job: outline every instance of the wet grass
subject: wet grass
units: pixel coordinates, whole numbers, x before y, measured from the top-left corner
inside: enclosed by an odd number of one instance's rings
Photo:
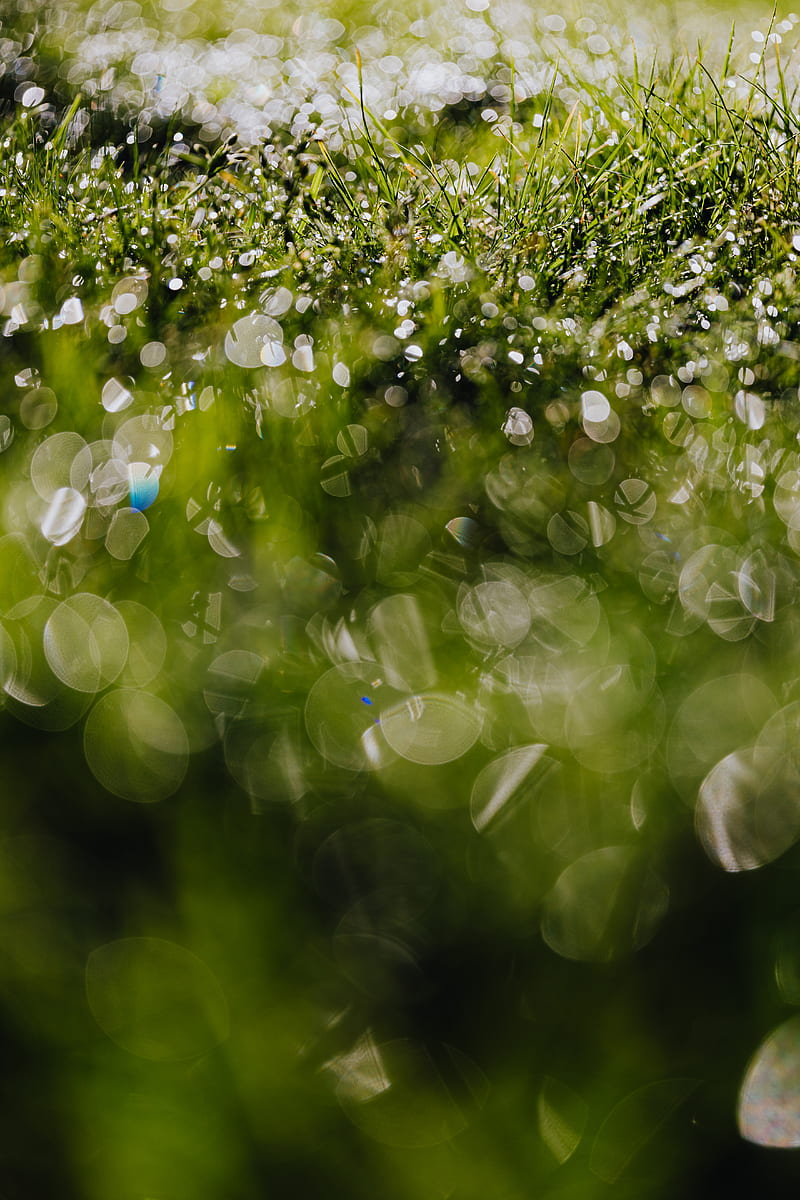
[[[795,1090],[800,967],[796,938],[800,533],[797,122],[792,16],[672,57],[620,37],[620,19],[480,9],[444,9],[424,26],[398,14],[261,15],[259,29],[230,36],[187,7],[157,16],[123,5],[67,9],[45,29],[34,8],[5,13],[0,138],[0,685],[5,797],[0,815],[0,1035],[7,1050],[0,1192],[85,1198],[328,1196],[511,1198],[696,1195],[725,1176],[751,1195],[793,1186],[800,1131]]]

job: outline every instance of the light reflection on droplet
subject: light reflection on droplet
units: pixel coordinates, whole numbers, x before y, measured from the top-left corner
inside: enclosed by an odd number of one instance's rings
[[[709,857],[726,871],[736,872],[760,867],[780,856],[800,837],[800,788],[797,780],[786,779],[780,758],[770,758],[762,751],[741,750],[727,756],[714,767],[701,784],[696,809],[696,824],[698,836]]]
[[[681,386],[672,376],[662,375],[657,375],[652,381],[650,389],[653,402],[662,407],[673,408],[680,404],[681,396]]]
[[[657,499],[653,490],[645,480],[634,478],[624,480],[620,483],[615,493],[614,500],[619,516],[628,523],[640,525],[645,523],[652,519],[656,511],[657,505]]]

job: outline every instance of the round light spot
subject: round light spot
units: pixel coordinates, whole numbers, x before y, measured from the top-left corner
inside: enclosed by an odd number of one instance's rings
[[[137,688],[145,687],[157,676],[163,665],[167,649],[167,639],[162,623],[151,610],[135,601],[122,600],[116,603],[116,609],[124,621],[127,629],[129,645],[127,661],[120,678],[121,682]]]
[[[654,403],[662,407],[673,408],[679,404],[681,399],[681,389],[680,385],[673,376],[661,375],[654,376],[650,388],[651,397]]]
[[[149,531],[149,521],[140,508],[129,507],[116,510],[106,533],[105,543],[108,553],[117,560],[126,561],[132,557]]]
[[[581,394],[581,411],[583,420],[597,425],[608,420],[611,412],[611,407],[606,395],[596,390],[588,390]]]
[[[800,1016],[794,1016],[776,1028],[762,1044],[750,1062],[740,1090],[738,1108],[738,1125],[743,1138],[758,1145],[773,1148],[794,1148],[800,1145]]]
[[[148,293],[148,283],[146,278],[139,276],[128,276],[120,280],[113,289],[111,295],[112,305],[117,313],[121,315],[128,314],[145,303]]]
[[[554,951],[564,957],[580,961],[611,961],[645,945],[652,937],[667,908],[668,888],[654,872],[641,864],[637,852],[630,846],[610,846],[584,854],[564,870],[545,900],[541,927],[543,939]]]
[[[167,356],[167,351],[165,345],[159,341],[152,341],[147,343],[141,348],[139,356],[141,362],[143,366],[150,369],[154,369],[162,364],[165,360]]]
[[[630,478],[621,482],[617,488],[614,497],[614,502],[619,516],[628,523],[640,525],[649,522],[655,513],[657,505],[656,496],[651,486],[644,480],[637,478]]]
[[[692,418],[701,419],[711,416],[713,408],[713,401],[710,393],[703,387],[699,385],[689,385],[683,391],[681,402],[686,413]]]
[[[757,868],[776,859],[800,838],[800,791],[797,780],[788,779],[782,769],[780,756],[747,749],[726,756],[709,772],[700,787],[696,810],[697,833],[708,856],[726,871],[735,872]]]
[[[483,1102],[488,1089],[485,1077],[470,1059],[450,1046],[439,1046],[434,1056],[431,1048],[410,1039],[400,1039],[377,1045],[367,1032],[349,1052],[339,1056],[327,1065],[337,1078],[336,1095],[347,1117],[366,1135],[382,1144],[406,1149],[436,1146],[449,1141],[466,1128],[473,1115]]]
[[[382,712],[381,725],[386,742],[401,757],[415,763],[425,765],[438,765],[458,759],[472,747],[480,734],[482,722],[479,712],[454,697],[437,693],[426,693],[413,696]]]
[[[530,628],[531,616],[526,598],[513,584],[502,581],[488,581],[466,590],[460,599],[458,607],[459,620],[466,633],[477,640],[497,645],[513,646],[519,643],[525,636]]]
[[[74,690],[95,693],[100,687],[112,682],[118,677],[124,666],[128,651],[128,633],[123,619],[109,602],[91,593],[78,593],[58,605],[51,614],[45,627],[43,640],[45,655],[52,671],[61,681]]]
[[[87,505],[84,497],[73,488],[64,487],[58,489],[53,495],[41,524],[41,531],[44,537],[54,545],[65,545],[79,532]]]
[[[480,771],[472,788],[470,810],[473,825],[477,831],[483,833],[491,826],[499,823],[524,800],[539,781],[543,756],[547,748],[544,743],[514,747],[495,758]]]
[[[120,381],[115,378],[111,378],[104,384],[101,395],[101,403],[107,412],[114,413],[123,411],[133,403],[133,396],[129,389]]]
[[[88,445],[81,436],[73,432],[61,432],[49,436],[38,446],[33,455],[30,466],[30,479],[37,493],[43,500],[50,501],[57,490],[75,485],[70,475],[74,461]]]
[[[310,689],[305,708],[305,723],[310,738],[317,750],[327,761],[349,770],[361,770],[383,766],[394,757],[385,737],[381,721],[381,710],[385,703],[396,703],[399,694],[381,680],[377,663],[351,662],[331,669],[321,676]]]
[[[273,356],[275,361],[268,361],[266,365],[279,365],[278,349],[283,356],[279,362],[285,361],[285,355],[282,350],[283,334],[281,327],[272,317],[262,313],[252,313],[237,320],[226,335],[224,345],[226,357],[236,365],[247,368],[256,368],[262,365]],[[266,352],[266,360],[262,356],[262,351]]]
[[[548,540],[555,551],[564,555],[571,556],[579,553],[588,545],[590,534],[588,524],[582,516],[574,511],[569,510],[563,513],[554,513],[548,522],[546,529]]]
[[[229,1019],[227,1002],[217,979],[205,963],[188,949],[173,942],[153,937],[131,937],[112,941],[92,951],[86,964],[86,990],[88,1005],[96,1022],[107,1036],[124,1050],[134,1055],[157,1062],[181,1061],[207,1053],[228,1037]]]
[[[84,749],[88,765],[99,782],[109,791],[128,800],[144,803],[154,802],[172,795],[182,784],[188,766],[189,746],[185,726],[173,709],[158,697],[143,691],[120,689],[106,694],[95,705],[87,718],[84,734]]]
[[[615,463],[615,454],[610,447],[584,437],[573,442],[568,452],[568,463],[570,471],[576,480],[584,484],[597,486],[606,482],[613,474]]]
[[[512,445],[525,446],[529,445],[534,439],[534,429],[533,420],[527,412],[520,408],[515,407],[508,410],[502,431]]]
[[[46,427],[56,416],[58,405],[55,393],[49,387],[38,387],[27,392],[20,403],[20,420],[25,427],[32,430],[38,430]]]

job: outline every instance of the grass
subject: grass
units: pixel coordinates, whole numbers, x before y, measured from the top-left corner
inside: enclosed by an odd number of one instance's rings
[[[0,175],[0,361],[0,671],[4,797],[0,913],[0,1027],[6,1058],[0,1191],[95,1200],[313,1195],[583,1199],[705,1194],[711,1180],[751,1195],[793,1186],[798,1133],[796,1072],[798,800],[798,323],[797,78],[791,16],[667,57],[620,36],[620,18],[481,9],[412,19],[388,12],[380,29],[357,7],[334,15],[235,12],[242,34],[229,38],[189,7],[155,16],[124,6],[67,7],[45,28],[33,8],[4,11]]]

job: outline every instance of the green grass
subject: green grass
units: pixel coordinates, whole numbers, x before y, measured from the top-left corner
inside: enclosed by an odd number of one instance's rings
[[[37,26],[44,10],[3,9],[0,127],[0,762],[0,1034],[5,1052],[0,1195],[133,1200],[244,1200],[285,1195],[502,1200],[699,1197],[712,1188],[767,1195],[796,1185],[800,1116],[796,1091],[798,759],[800,525],[797,75],[791,17],[666,55],[624,37],[625,16],[440,9],[422,27],[386,9],[381,29],[358,5],[323,18],[231,9],[231,22],[250,30],[213,60],[210,41],[228,36],[191,8],[146,15],[122,7],[75,7]],[[442,49],[465,27],[458,75],[441,71]],[[268,135],[253,124],[274,100]]]

